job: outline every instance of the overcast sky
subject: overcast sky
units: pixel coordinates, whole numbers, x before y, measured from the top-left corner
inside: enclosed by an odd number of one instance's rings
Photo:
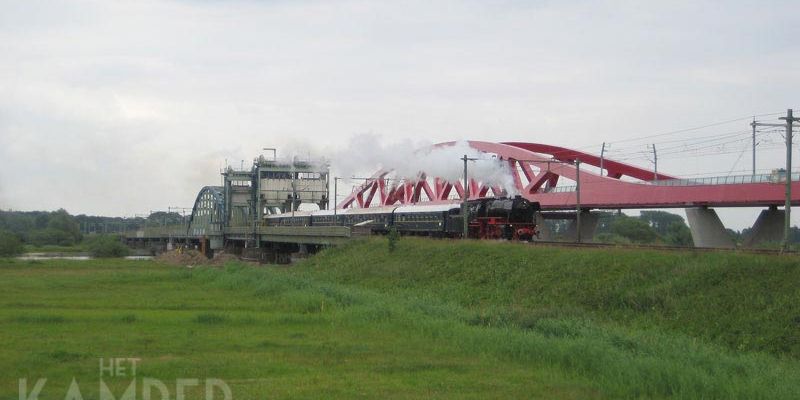
[[[262,147],[278,147],[282,153],[305,148],[320,156],[343,156],[352,136],[371,133],[387,144],[404,140],[420,143],[465,139],[493,141],[516,140],[580,147],[598,153],[601,141],[613,142],[764,113],[785,112],[786,107],[800,109],[800,29],[795,2],[754,2],[468,1],[370,2],[362,1],[0,1],[0,209],[66,209],[72,213],[127,216],[172,206],[191,206],[200,186],[219,183],[219,169],[225,160],[251,160]],[[714,157],[665,157],[658,170],[679,175],[749,169],[750,157],[744,146]],[[746,120],[682,134],[684,138],[750,129]],[[756,210],[723,213],[726,224],[737,229],[752,223]],[[781,150],[764,150],[758,168],[781,167]],[[649,167],[647,159],[630,162]]]

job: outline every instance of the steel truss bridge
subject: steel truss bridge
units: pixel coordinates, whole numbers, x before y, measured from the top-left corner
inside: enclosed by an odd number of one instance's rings
[[[783,210],[778,209],[785,201],[786,177],[779,174],[730,176],[705,178],[684,178],[647,169],[572,149],[539,143],[468,141],[470,147],[508,165],[517,192],[529,200],[539,202],[543,210],[562,219],[572,210],[572,226],[567,231],[567,239],[580,230],[584,239],[590,240],[598,219],[590,210],[617,209],[685,208],[695,244],[699,247],[734,247],[715,211],[714,207],[766,207],[754,224],[752,236],[745,241],[746,246],[768,241],[778,241],[782,238]],[[228,226],[225,214],[225,195],[222,187],[210,186],[202,188],[197,197],[187,226],[150,229],[127,235],[130,242],[176,241],[220,248],[230,242],[254,242],[258,248],[264,243],[278,250],[291,244],[326,245],[338,243],[354,235],[348,227],[329,227],[334,229],[311,229],[300,227],[266,227],[255,221],[249,226]],[[466,189],[460,180],[454,182],[422,172],[415,179],[391,180],[391,170],[379,170],[351,191],[336,207],[341,209],[383,206],[458,202],[466,194],[471,198],[507,195],[502,188],[469,178]],[[793,174],[791,204],[800,204],[800,176]],[[579,197],[581,218],[575,218]],[[452,146],[456,142],[446,142],[435,146]],[[543,239],[549,240],[548,232],[543,231]],[[580,219],[580,229],[575,226]]]

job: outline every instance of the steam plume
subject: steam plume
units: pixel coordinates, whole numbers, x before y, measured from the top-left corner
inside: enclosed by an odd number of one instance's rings
[[[415,143],[408,140],[384,146],[375,135],[359,135],[352,138],[346,150],[333,157],[332,164],[337,173],[343,176],[368,175],[379,169],[392,170],[394,177],[414,181],[423,173],[430,177],[438,177],[453,183],[463,180],[463,155],[477,160],[468,163],[469,177],[489,186],[498,186],[511,196],[517,193],[512,173],[507,163],[471,148],[466,141],[459,141],[451,145],[435,147],[428,143]]]

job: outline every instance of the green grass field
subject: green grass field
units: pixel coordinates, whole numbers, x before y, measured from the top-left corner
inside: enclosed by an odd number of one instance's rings
[[[231,388],[234,399],[295,398],[539,398],[543,399],[648,398],[790,399],[800,393],[798,282],[800,272],[797,259],[768,256],[542,248],[508,244],[431,241],[402,238],[395,253],[389,253],[384,239],[373,239],[331,249],[292,267],[255,267],[232,263],[223,268],[184,268],[143,261],[108,260],[27,262],[0,259],[0,399],[18,399],[18,379],[27,377],[29,390],[37,378],[48,378],[40,399],[63,399],[74,376],[85,399],[99,397],[99,358],[139,357],[136,380],[152,377],[165,383],[174,399],[176,379],[221,379]],[[134,377],[103,377],[117,399]],[[203,399],[202,387],[190,387],[186,399]]]

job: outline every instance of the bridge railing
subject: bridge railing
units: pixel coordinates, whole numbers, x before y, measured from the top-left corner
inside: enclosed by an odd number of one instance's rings
[[[687,186],[710,185],[748,184],[759,183],[782,183],[786,182],[786,173],[771,173],[773,174],[739,175],[725,176],[696,178],[682,179],[662,180],[651,183],[658,186]],[[792,173],[792,180],[797,181],[800,177],[800,173]]]
[[[736,184],[772,183],[776,184],[786,182],[786,173],[781,173],[746,175],[738,175],[680,179],[676,179],[662,180],[650,182],[650,184],[657,186],[666,186],[670,187],[679,186],[725,185]],[[549,189],[546,193],[555,193],[576,192],[576,185],[566,185]],[[793,182],[800,182],[800,172],[796,172],[791,174]]]

